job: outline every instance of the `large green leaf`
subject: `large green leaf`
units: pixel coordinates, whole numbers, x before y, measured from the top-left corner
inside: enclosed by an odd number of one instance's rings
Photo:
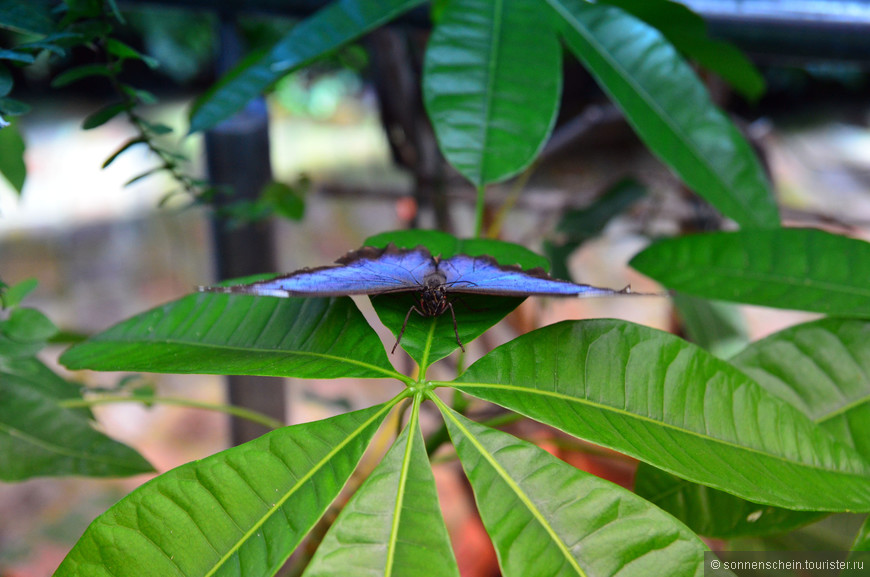
[[[378,2],[363,0],[338,0],[298,24],[267,53],[253,61],[244,62],[241,68],[231,72],[196,103],[191,112],[190,132],[206,130],[229,118],[242,109],[251,100],[261,94],[281,77],[290,72],[306,65],[422,3],[424,0],[382,0]]]
[[[442,151],[449,162],[476,186],[504,179],[521,171],[531,163],[551,132],[558,109],[561,87],[561,49],[548,11],[542,10],[538,0],[454,0],[446,5],[427,46],[423,75],[424,102]]]
[[[801,510],[870,511],[870,467],[853,448],[839,442],[791,406],[772,395],[729,364],[668,333],[616,320],[562,322],[527,334],[501,346],[476,362],[452,385],[467,393],[488,400],[587,440],[620,451],[689,480],[717,488],[755,502]]]
[[[730,361],[768,391],[796,407],[835,437],[852,446],[870,463],[870,322],[862,320],[829,318],[791,327],[752,344]]]
[[[32,0],[28,2],[22,2],[15,0],[0,0],[0,27],[25,32],[42,35],[49,34],[54,30],[55,26],[52,16],[52,3]]]
[[[707,298],[781,308],[802,310],[850,316],[870,317],[870,287],[865,280],[870,277],[870,243],[811,229],[779,229],[766,231],[756,230],[702,234],[658,241],[636,256],[630,265],[671,289]]]
[[[415,405],[408,425],[381,462],[344,508],[323,540],[303,577],[316,577],[355,574],[419,577],[459,576],[458,569],[439,505],[433,476],[418,422],[419,405]]]
[[[273,575],[328,507],[348,479],[393,402],[325,420],[282,428],[245,444],[174,469],[141,486],[94,521],[60,566],[55,577],[129,577],[176,575],[242,575],[252,577]]]
[[[395,293],[373,297],[372,302],[381,320],[397,337],[404,325],[405,329],[400,345],[423,368],[455,351],[458,347],[452,316],[449,310],[440,316],[433,318],[424,318],[413,312],[409,313],[417,302],[415,293]],[[446,258],[459,254],[491,256],[503,265],[519,265],[524,268],[547,267],[546,259],[519,245],[491,239],[459,239],[446,233],[435,231],[414,230],[383,233],[366,239],[365,244],[369,246],[383,247],[390,243],[402,248],[426,247],[431,254]],[[458,295],[450,299],[456,319],[456,330],[464,347],[501,320],[521,303],[523,299],[490,296]]]
[[[637,575],[702,576],[705,544],[685,526],[646,501],[618,486],[572,467],[532,444],[476,423],[441,405],[449,431],[463,467],[471,483],[481,517],[496,549],[503,576],[529,577]]]
[[[703,18],[682,4],[668,0],[602,0],[607,4],[616,6],[649,24],[660,31],[674,47],[706,69],[715,73],[727,82],[737,91],[747,98],[754,100],[761,96],[765,88],[764,78],[747,57],[731,44],[711,38],[707,33],[707,27]]]
[[[650,149],[679,175],[688,186],[705,198],[724,214],[745,227],[773,228],[779,225],[778,213],[766,176],[752,148],[723,113],[713,105],[707,92],[690,67],[659,31],[614,7],[577,0],[546,0],[561,19],[561,31],[569,47],[596,78],[602,87],[623,111],[627,119]]]
[[[402,377],[392,369],[381,342],[350,299],[280,298],[210,293],[200,293],[187,296],[124,321],[70,349],[61,356],[60,362],[72,369],[114,370],[181,373],[240,374],[310,378],[358,377]]]
[[[39,476],[81,475],[99,477],[128,476],[152,471],[150,464],[135,451],[97,431],[85,411],[64,409],[57,402],[77,396],[73,386],[59,378],[34,358],[0,361],[0,480],[17,481]]]
[[[634,489],[636,494],[646,499],[669,513],[684,523],[697,533],[706,537],[722,539],[787,532],[822,518],[826,513],[797,511],[753,503],[715,489],[686,481],[641,462],[635,476]]]

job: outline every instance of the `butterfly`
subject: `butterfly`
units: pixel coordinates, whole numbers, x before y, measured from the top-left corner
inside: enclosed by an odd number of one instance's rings
[[[365,247],[348,253],[336,261],[336,265],[302,269],[284,276],[242,285],[197,287],[200,291],[249,294],[274,297],[372,295],[403,292],[416,292],[415,304],[410,307],[391,353],[394,353],[401,340],[412,312],[424,317],[433,318],[450,311],[457,343],[461,349],[465,350],[459,336],[455,312],[450,295],[454,293],[516,297],[539,296],[568,296],[587,297],[631,294],[630,286],[617,290],[573,283],[552,278],[541,268],[526,270],[514,265],[500,265],[491,257],[459,254],[444,259],[433,255],[423,246],[405,250],[389,243],[386,248]]]

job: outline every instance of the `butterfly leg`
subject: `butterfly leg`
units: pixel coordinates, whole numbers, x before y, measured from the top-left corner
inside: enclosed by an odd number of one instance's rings
[[[454,310],[453,304],[447,301],[447,306],[450,310],[453,323],[453,326],[457,343],[462,351],[462,352],[466,352],[463,345],[458,334],[458,328]]]
[[[391,351],[393,355],[402,338],[406,328],[411,312],[417,312],[421,316],[425,316],[416,306],[412,305],[405,317],[404,321],[397,339]]]

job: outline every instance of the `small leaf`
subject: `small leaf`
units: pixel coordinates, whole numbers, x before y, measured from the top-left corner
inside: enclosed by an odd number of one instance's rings
[[[118,115],[129,109],[131,105],[127,102],[120,102],[112,104],[106,106],[86,117],[82,125],[82,130],[89,130],[101,126]]]
[[[870,511],[870,464],[849,446],[834,439],[795,408],[766,391],[735,367],[672,335],[620,320],[566,321],[533,331],[495,349],[474,364],[451,385],[466,393],[497,404],[581,438],[624,453],[686,479],[731,493],[751,501],[798,510],[839,511]]]
[[[302,378],[370,377],[393,377],[398,376],[389,363],[380,340],[350,299],[280,298],[210,293],[200,293],[187,296],[124,321],[70,349],[61,356],[60,362],[71,369],[115,370],[153,372],[290,376]]]
[[[31,343],[44,342],[57,332],[57,327],[41,312],[32,308],[14,308],[6,321],[0,323],[0,332],[12,340],[22,343]]]
[[[0,49],[0,60],[6,60],[24,63],[25,64],[32,64],[35,60],[35,56],[29,53],[16,50],[4,49]]]
[[[141,120],[144,127],[150,132],[155,135],[160,136],[168,134],[173,132],[173,128],[165,124],[161,123],[154,123],[143,120]]]
[[[101,477],[128,476],[153,471],[152,467],[134,450],[109,438],[94,429],[83,411],[65,409],[58,406],[57,401],[70,398],[69,388],[58,388],[53,381],[58,378],[43,366],[24,369],[26,363],[39,363],[33,359],[18,361],[13,373],[9,366],[0,368],[0,434],[0,480],[17,481],[39,476],[58,476],[79,475]]]
[[[139,60],[145,63],[149,68],[154,69],[158,67],[159,63],[155,58],[143,55],[138,51],[126,44],[114,38],[109,38],[106,44],[106,48],[109,53],[117,57],[121,61],[129,59]]]
[[[705,545],[688,528],[646,501],[619,486],[574,468],[530,443],[471,421],[443,406],[442,411],[459,458],[472,486],[480,514],[497,552],[502,573],[507,577],[543,576],[636,575],[698,576],[703,573]]]
[[[403,576],[412,577],[460,577],[439,503],[433,476],[415,414],[383,459],[343,509],[318,548],[302,577],[320,577],[355,574]]]
[[[747,345],[749,340],[746,324],[740,310],[728,303],[708,300],[675,292],[672,299],[683,325],[687,339],[707,350],[719,358],[727,359]]]
[[[9,94],[13,86],[13,79],[7,67],[1,64],[0,65],[0,97],[3,97]]]
[[[0,110],[10,116],[19,116],[28,113],[32,107],[28,104],[8,97],[6,98],[0,98]]]
[[[530,165],[552,131],[558,110],[562,75],[561,50],[550,13],[542,9],[536,0],[454,0],[445,7],[427,45],[423,74],[424,101],[441,149],[448,161],[476,187],[509,178]]]
[[[149,575],[241,575],[255,577],[274,575],[344,486],[393,403],[389,403],[323,420],[279,429],[250,442],[170,471],[139,487],[92,523],[59,567],[54,577],[140,577],[145,566]]]
[[[229,73],[195,104],[191,112],[190,133],[209,129],[238,112],[252,99],[261,94],[282,76],[302,67],[386,23],[403,13],[423,3],[423,0],[383,0],[379,2],[361,2],[357,0],[338,0],[323,8],[297,25],[265,54],[243,62],[234,70]]]
[[[695,532],[708,538],[728,539],[788,532],[823,518],[827,513],[797,511],[749,502],[724,492],[686,481],[641,462],[635,475],[634,490],[637,495],[646,499],[683,522]]]
[[[655,29],[617,8],[578,0],[546,0],[562,21],[561,32],[570,49],[583,63],[619,107],[642,140],[664,162],[694,191],[705,198],[722,213],[747,228],[771,228],[779,226],[778,210],[771,193],[769,182],[753,149],[724,114],[714,106],[705,88],[673,46]]]
[[[51,83],[51,87],[58,88],[68,85],[83,79],[97,76],[108,77],[112,75],[112,72],[108,66],[99,64],[94,64],[90,65],[84,65],[73,68],[62,73],[54,78]]]
[[[870,278],[870,243],[811,229],[778,229],[765,231],[757,230],[702,234],[658,241],[632,259],[631,266],[671,289],[707,298],[765,306],[851,316],[870,317],[870,288],[865,279]]]
[[[558,240],[547,244],[546,252],[553,266],[552,276],[566,280],[571,280],[566,263],[567,257],[585,242],[600,235],[609,222],[646,194],[645,188],[633,180],[624,179],[609,189],[589,207],[565,212],[556,227]]]
[[[137,137],[127,141],[118,149],[107,158],[102,164],[102,168],[106,168],[114,162],[123,152],[136,145],[149,142],[143,137]]]
[[[46,35],[51,33],[55,27],[51,12],[51,4],[41,2],[22,2],[7,0],[0,3],[0,28],[4,28],[39,35]]]
[[[3,308],[11,308],[15,307],[29,295],[38,285],[38,280],[35,278],[29,278],[5,289],[0,295],[0,299],[2,299]]]
[[[0,172],[18,194],[22,192],[27,172],[24,155],[26,146],[15,122],[10,122],[9,125],[0,129],[0,149],[2,153],[0,157]]]
[[[301,195],[295,189],[284,183],[274,181],[267,184],[259,194],[265,203],[274,208],[275,212],[288,219],[297,221],[303,218],[305,211],[305,202]]]

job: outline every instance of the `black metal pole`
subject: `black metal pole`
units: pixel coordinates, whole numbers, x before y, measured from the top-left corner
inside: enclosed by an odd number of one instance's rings
[[[216,195],[216,210],[224,203],[236,200],[254,200],[262,188],[272,179],[268,127],[268,115],[264,99],[253,100],[242,112],[205,133],[205,149],[209,179],[212,183],[233,190],[232,196]],[[271,221],[263,220],[231,228],[219,215],[212,222],[217,277],[223,279],[275,271],[276,263]],[[229,376],[228,381],[228,395],[230,403],[263,413],[281,421],[285,421],[285,396],[283,379],[246,376]],[[242,55],[241,43],[234,19],[230,16],[222,16],[220,23],[220,50],[218,69],[221,74],[238,62]],[[233,444],[240,444],[258,437],[269,431],[266,427],[243,419],[231,418],[231,438]]]

